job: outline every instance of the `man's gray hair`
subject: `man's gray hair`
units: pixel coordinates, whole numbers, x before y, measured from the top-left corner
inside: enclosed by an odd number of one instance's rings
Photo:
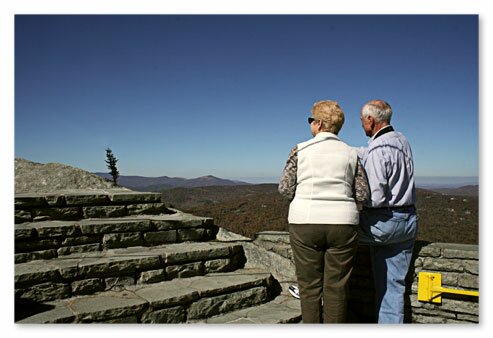
[[[392,115],[392,109],[390,105],[386,102],[382,100],[372,100],[364,105],[362,109],[362,114],[364,117],[371,116],[378,122],[385,122],[390,123]]]

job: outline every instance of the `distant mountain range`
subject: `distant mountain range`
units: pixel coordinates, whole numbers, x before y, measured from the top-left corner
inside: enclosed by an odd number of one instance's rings
[[[252,185],[249,183],[240,181],[224,179],[209,175],[191,179],[164,176],[156,177],[134,176],[127,176],[123,175],[118,178],[118,185],[137,191],[146,191],[159,192],[165,190],[176,188],[192,188],[216,186],[225,186]],[[448,195],[467,196],[479,196],[479,185],[467,185],[459,187],[448,187],[437,185],[424,186],[418,187]],[[94,174],[107,180],[111,180],[111,175],[107,173],[96,172]]]
[[[153,191],[157,192],[168,189],[180,187],[185,188],[190,188],[216,186],[250,185],[249,183],[238,181],[223,179],[210,175],[191,179],[164,176],[156,177],[130,176],[119,176],[118,181],[118,185],[137,191]],[[94,174],[106,179],[111,180],[112,178],[110,174],[106,173],[96,172]]]

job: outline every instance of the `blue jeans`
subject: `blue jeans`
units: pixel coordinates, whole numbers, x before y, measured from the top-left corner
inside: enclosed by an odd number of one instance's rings
[[[359,244],[367,244],[371,246],[371,254],[376,294],[376,302],[378,317],[378,323],[403,323],[404,319],[405,278],[409,269],[413,252],[413,248],[417,233],[417,211],[401,212],[379,209],[373,210],[369,209],[361,211],[360,218]]]

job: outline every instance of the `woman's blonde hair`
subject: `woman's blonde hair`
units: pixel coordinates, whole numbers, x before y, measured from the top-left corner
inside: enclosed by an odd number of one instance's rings
[[[314,104],[311,110],[314,119],[322,121],[322,131],[327,131],[337,135],[344,123],[345,118],[342,110],[336,101],[323,100],[325,101],[319,101]]]

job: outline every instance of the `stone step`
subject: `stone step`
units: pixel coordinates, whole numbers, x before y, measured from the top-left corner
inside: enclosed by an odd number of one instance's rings
[[[125,189],[91,190],[78,190],[64,190],[53,193],[28,193],[15,195],[15,223],[19,223],[46,220],[75,220],[84,218],[103,217],[115,217],[144,214],[170,214],[175,212],[167,208],[161,201],[161,194],[157,193],[137,192]]]
[[[301,322],[301,312],[300,301],[288,295],[279,295],[273,300],[263,304],[248,308],[230,312],[228,313],[197,321],[198,323],[221,324],[274,324],[297,323]]]
[[[24,210],[34,208],[63,207],[82,206],[133,203],[154,203],[161,202],[161,193],[131,191],[127,189],[69,189],[65,190],[59,190],[55,193],[27,193],[15,194],[15,210]]]
[[[54,258],[69,254],[135,246],[151,246],[189,241],[206,241],[214,239],[218,230],[212,218],[195,216],[177,211],[176,213],[168,215],[140,215],[125,217],[101,219],[97,218],[74,221],[54,221],[28,222],[15,225],[15,262],[20,263],[38,259],[47,259]]]
[[[135,247],[123,249],[112,249],[100,252],[73,254],[58,258],[15,264],[15,293],[16,299],[37,302],[66,298],[78,295],[92,294],[124,285],[129,285],[161,282],[167,280],[207,274],[213,272],[233,271],[244,266],[246,260],[242,245],[216,242],[188,242],[152,247]]]
[[[81,296],[34,305],[24,304],[16,305],[16,323],[81,323],[94,322],[117,323],[181,323],[192,322],[224,313],[268,302],[276,296],[275,292],[276,288],[275,282],[270,273],[257,269],[242,269],[233,272],[223,273],[212,273],[204,276],[179,279],[147,285],[139,285],[127,286],[120,290],[102,292],[91,296]]]
[[[287,294],[289,285],[297,282],[295,267],[293,260],[282,255],[273,250],[272,251],[262,245],[259,245],[259,241],[256,239],[252,241],[251,239],[230,232],[223,228],[220,227],[215,240],[230,243],[242,244],[247,259],[246,268],[261,268],[266,269],[271,272],[274,277],[282,287]],[[289,233],[282,232],[280,237],[285,237],[286,233],[289,241]]]
[[[289,232],[279,231],[264,231],[256,234],[253,242],[257,245],[262,247],[269,251],[273,252],[284,257],[288,259],[293,260],[292,250],[290,245]]]

